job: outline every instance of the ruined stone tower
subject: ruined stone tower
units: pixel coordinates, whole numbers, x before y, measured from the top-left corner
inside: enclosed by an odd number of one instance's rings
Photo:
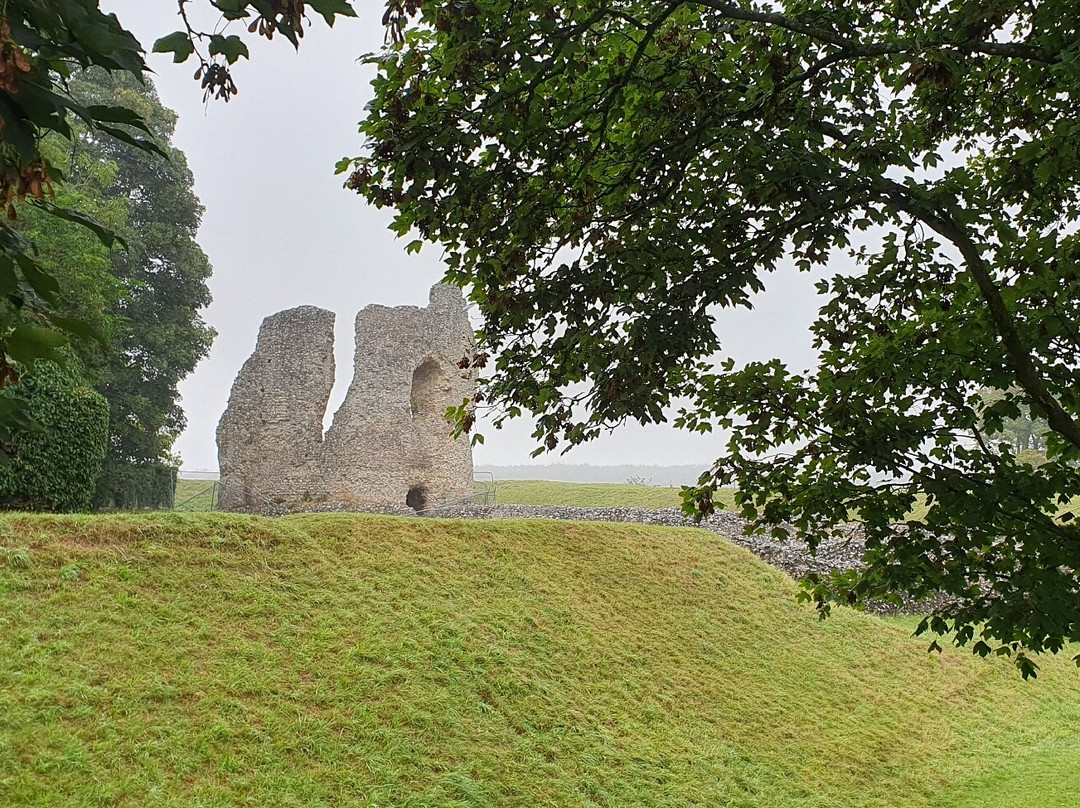
[[[456,366],[472,346],[472,331],[462,296],[456,288],[440,284],[432,288],[428,308],[369,306],[357,314],[355,325],[356,348],[352,384],[324,437],[322,424],[334,378],[334,313],[311,306],[295,307],[264,319],[256,348],[239,373],[217,431],[221,485],[220,506],[226,510],[264,508],[269,502],[298,508],[325,502],[361,507],[424,509],[470,496],[473,489],[471,448],[466,438],[454,439],[444,411],[474,395],[475,375]]]

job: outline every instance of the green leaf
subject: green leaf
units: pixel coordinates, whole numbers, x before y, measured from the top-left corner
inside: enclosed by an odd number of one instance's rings
[[[115,234],[112,230],[104,225],[92,216],[77,210],[61,207],[45,200],[34,200],[34,205],[59,218],[85,226],[95,234],[104,246],[110,249],[118,245],[126,248],[126,242]]]
[[[33,259],[25,255],[16,256],[16,261],[29,285],[42,299],[54,305],[58,302],[61,288],[58,282],[54,276],[39,266]]]
[[[15,262],[7,255],[0,254],[0,297],[7,298],[8,296],[17,292],[19,288],[18,275],[15,269]]]
[[[91,340],[97,343],[105,350],[109,345],[107,336],[93,323],[82,318],[59,315],[51,315],[50,320],[55,326],[72,335],[84,340]]]
[[[172,53],[174,63],[181,63],[187,60],[194,52],[194,45],[187,32],[177,31],[156,40],[152,48],[153,53]]]
[[[226,19],[232,20],[250,17],[247,0],[213,0],[213,5],[218,8]]]
[[[356,17],[357,15],[355,11],[347,0],[308,0],[307,5],[313,10],[322,15],[329,26],[333,26],[336,14],[347,17]]]
[[[43,86],[35,81],[25,80],[21,83],[20,91],[16,97],[22,112],[28,122],[42,129],[56,132],[71,140],[72,132],[68,123],[66,113],[69,109],[78,112],[78,105],[51,90],[49,86]]]
[[[151,134],[153,134],[139,113],[128,107],[112,105],[87,105],[85,109],[86,116],[94,122],[123,124]]]
[[[237,35],[224,36],[216,34],[211,37],[209,48],[210,55],[223,55],[229,64],[234,64],[240,57],[251,58],[246,44]]]
[[[0,443],[10,443],[14,432],[19,431],[40,434],[44,432],[44,428],[34,417],[30,403],[19,397],[6,395],[0,397]]]
[[[63,358],[58,349],[67,345],[70,341],[60,331],[32,323],[25,323],[16,327],[7,338],[4,350],[12,359],[30,367],[38,360],[51,360],[63,365]]]
[[[114,138],[144,151],[155,153],[162,157],[169,158],[168,154],[163,148],[153,141],[133,136],[123,129],[102,123],[98,123],[96,128],[108,134]]]
[[[36,141],[33,130],[26,125],[25,116],[21,112],[20,108],[7,93],[1,93],[0,98],[0,116],[4,124],[2,140],[14,145],[23,160],[29,162],[34,158],[36,151]]]
[[[90,64],[95,64],[110,70],[126,70],[139,76],[146,67],[142,59],[142,46],[134,36],[121,27],[115,15],[105,15],[96,9],[92,12],[73,13],[69,5],[66,14],[71,33],[72,44]]]

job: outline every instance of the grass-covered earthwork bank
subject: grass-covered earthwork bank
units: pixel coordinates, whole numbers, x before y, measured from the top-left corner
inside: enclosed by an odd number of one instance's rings
[[[335,514],[266,519],[212,513],[102,517],[2,517],[0,531],[0,804],[14,806],[486,806],[800,806],[1074,806],[1080,784],[1080,673],[1065,659],[1045,660],[1039,680],[1025,683],[1007,662],[978,660],[961,651],[929,656],[908,624],[841,610],[824,624],[794,599],[794,583],[713,534],[619,524],[426,520]]]

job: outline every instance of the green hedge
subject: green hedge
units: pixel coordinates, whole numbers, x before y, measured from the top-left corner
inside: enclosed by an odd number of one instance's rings
[[[177,473],[176,466],[160,462],[139,464],[107,457],[98,481],[94,502],[95,509],[120,509],[124,510],[147,509],[172,509],[174,505]]]
[[[63,511],[88,510],[92,505],[97,480],[106,452],[108,439],[109,409],[105,398],[85,385],[75,376],[50,363],[39,362],[34,372],[0,391],[0,396],[20,398],[25,401],[40,430],[19,432],[14,435],[9,462],[0,463],[0,507],[8,509]]]

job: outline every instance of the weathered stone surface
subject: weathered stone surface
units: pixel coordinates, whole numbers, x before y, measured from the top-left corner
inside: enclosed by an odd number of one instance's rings
[[[283,496],[289,499],[316,498],[325,490],[321,480],[312,479],[322,453],[323,436],[322,421],[334,379],[334,313],[311,306],[302,306],[267,317],[263,322],[255,351],[236,377],[228,407],[219,424],[217,434],[222,489],[220,506],[225,509],[257,507]]]
[[[345,399],[324,437],[321,424],[333,381],[333,313],[312,307],[292,309],[264,319],[255,352],[239,373],[218,430],[222,509],[262,510],[272,503],[294,507],[321,503],[419,510],[471,496],[473,483],[471,449],[466,439],[454,439],[444,411],[474,395],[475,375],[456,366],[472,345],[472,331],[460,292],[452,287],[435,285],[428,308],[369,306],[356,316],[356,348],[353,379]]]

